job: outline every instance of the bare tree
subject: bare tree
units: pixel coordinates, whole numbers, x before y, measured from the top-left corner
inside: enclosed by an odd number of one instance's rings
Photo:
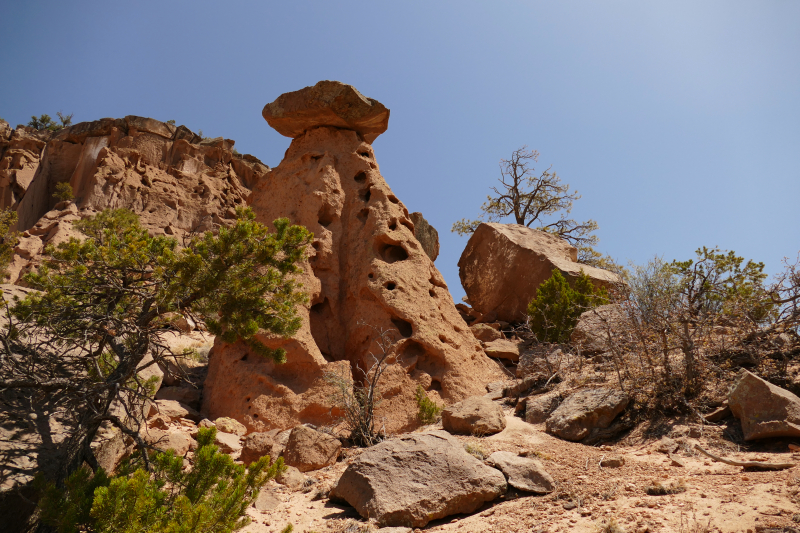
[[[482,221],[497,222],[512,216],[515,223],[555,234],[579,248],[579,261],[589,263],[602,257],[592,249],[597,244],[598,238],[592,234],[599,227],[594,220],[579,222],[569,217],[574,201],[582,198],[576,190],[570,191],[569,184],[562,183],[559,176],[549,168],[540,173],[535,170],[534,163],[538,162],[539,152],[523,146],[513,152],[510,159],[502,159],[499,166],[501,175],[498,179],[500,186],[491,187],[495,195],[488,195],[487,200],[481,207],[482,214],[475,220],[462,219],[453,224],[452,231],[462,235],[472,233]]]
[[[385,430],[376,429],[375,408],[381,403],[381,395],[378,385],[383,374],[391,363],[395,329],[380,328],[363,322],[358,323],[371,328],[378,334],[375,343],[378,348],[377,353],[369,352],[371,364],[367,370],[356,365],[355,379],[351,379],[348,375],[326,372],[325,377],[326,381],[334,386],[336,392],[332,403],[343,412],[342,419],[350,434],[350,438],[357,446],[368,447],[378,443],[385,438]]]

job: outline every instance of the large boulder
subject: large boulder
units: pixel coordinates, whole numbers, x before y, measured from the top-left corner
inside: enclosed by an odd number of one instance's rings
[[[284,445],[277,438],[278,430],[272,430],[269,432],[260,432],[252,433],[245,438],[243,444],[243,448],[240,456],[240,460],[247,465],[258,460],[264,456],[269,456],[272,463],[283,453]]]
[[[523,491],[541,494],[549,493],[555,490],[555,481],[544,468],[539,461],[526,457],[522,457],[507,451],[499,451],[490,455],[487,459],[488,464],[500,470],[506,477],[510,486]]]
[[[341,441],[333,436],[305,426],[297,426],[291,432],[283,453],[285,465],[296,467],[299,471],[304,472],[320,469],[335,463],[341,451]]]
[[[740,420],[745,440],[751,440],[775,437],[800,437],[800,398],[786,390],[771,384],[749,372],[743,369],[738,375],[729,393],[729,406],[734,415]]]
[[[503,338],[484,343],[484,351],[489,357],[509,360],[516,363],[520,358],[519,345],[520,343]]]
[[[575,346],[580,347],[582,353],[586,355],[592,355],[609,351],[608,339],[609,329],[613,337],[615,332],[619,332],[626,322],[626,316],[622,308],[617,304],[606,304],[582,313],[570,337],[570,343]]]
[[[432,226],[427,221],[420,212],[412,212],[409,217],[414,225],[414,234],[425,252],[433,262],[438,257],[440,248],[439,244],[438,231]]]
[[[473,512],[486,502],[491,501],[507,491],[507,483],[501,472],[486,465],[465,451],[459,441],[441,430],[428,433],[407,435],[382,442],[359,455],[345,471],[331,492],[331,498],[344,500],[355,508],[362,517],[376,520],[382,526],[423,527],[431,521],[450,515]]]
[[[443,278],[415,234],[416,228],[408,211],[380,174],[373,147],[349,127],[320,126],[308,130],[293,139],[280,165],[256,185],[249,201],[260,222],[267,224],[282,216],[311,230],[315,236],[297,279],[309,295],[309,303],[296,309],[303,323],[293,338],[260,337],[269,347],[286,349],[288,362],[280,365],[262,357],[243,343],[228,344],[218,338],[212,352],[203,393],[203,409],[210,417],[229,416],[243,422],[250,432],[292,428],[300,423],[328,425],[340,414],[331,402],[337,392],[324,377],[331,374],[350,375],[351,369],[369,369],[373,363],[372,355],[378,351],[376,328],[389,331],[395,342],[392,349],[396,362],[381,380],[382,401],[375,415],[386,422],[387,433],[405,432],[418,426],[415,392],[420,385],[434,402],[450,404],[484,392],[483,384],[504,378],[499,368],[485,353],[459,316]]]
[[[537,424],[544,423],[558,407],[562,400],[561,394],[555,390],[551,392],[535,396],[528,397],[525,402],[525,421],[531,424]]]
[[[446,408],[442,412],[442,424],[444,429],[452,434],[485,435],[498,433],[507,427],[502,407],[485,396],[473,396]]]
[[[596,286],[608,287],[617,282],[618,277],[611,272],[577,263],[577,249],[565,241],[551,234],[516,224],[482,223],[471,236],[458,262],[460,279],[472,307],[485,317],[485,321],[500,320],[516,324],[525,320],[528,305],[535,296],[538,286],[550,277],[554,269],[559,269],[569,281],[576,278],[582,270]]]
[[[321,127],[333,127],[357,131],[366,142],[371,144],[377,137],[387,129],[390,111],[378,101],[364,96],[353,86],[336,81],[326,81],[297,91],[286,93],[264,107],[262,114],[268,124],[281,134],[288,137],[297,138],[310,129]]]
[[[622,412],[629,402],[628,396],[622,391],[611,389],[586,389],[572,394],[562,402],[559,406],[546,420],[546,430],[550,433],[563,439],[571,441],[578,441],[587,437],[596,429],[604,429],[609,427],[616,416]]]

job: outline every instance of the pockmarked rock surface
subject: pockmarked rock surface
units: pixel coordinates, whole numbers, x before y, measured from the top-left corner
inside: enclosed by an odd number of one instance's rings
[[[442,412],[442,425],[445,430],[454,434],[465,434],[488,435],[498,433],[506,427],[506,420],[501,406],[485,396],[473,396],[446,408]]]
[[[743,369],[738,375],[730,391],[729,398],[729,406],[735,417],[740,420],[745,440],[753,440],[774,437],[800,437],[800,398],[788,391],[772,384]]]
[[[459,441],[441,430],[428,433],[411,434],[382,442],[359,455],[345,471],[331,492],[331,498],[344,500],[355,508],[362,517],[374,519],[383,526],[423,527],[431,521],[457,513],[471,513],[486,502],[491,501],[507,491],[507,483],[501,472],[486,465],[466,452]]]
[[[297,426],[291,432],[283,452],[284,461],[286,465],[295,467],[302,472],[316,470],[335,463],[341,451],[341,441],[333,436],[313,429],[306,426]]]
[[[250,201],[259,221],[268,225],[281,216],[310,229],[315,235],[299,278],[309,296],[309,305],[297,308],[303,324],[293,339],[262,336],[269,347],[286,349],[288,362],[279,366],[254,353],[243,343],[227,344],[218,339],[211,353],[202,406],[210,417],[229,416],[237,419],[252,431],[292,428],[299,423],[328,424],[340,413],[331,404],[334,388],[325,379],[326,374],[352,375],[351,368],[370,368],[377,350],[375,328],[391,329],[395,342],[391,349],[394,363],[381,381],[383,399],[375,415],[386,422],[386,432],[397,433],[417,427],[415,391],[420,385],[437,404],[457,402],[469,396],[483,394],[483,384],[504,378],[498,366],[483,353],[480,345],[461,319],[443,278],[420,243],[408,211],[381,176],[373,147],[349,127],[319,126],[306,130],[293,139],[281,164],[254,188]]]
[[[564,400],[554,412],[546,419],[546,430],[550,433],[566,440],[579,441],[590,435],[593,429],[603,429],[609,427],[616,416],[624,410],[630,399],[622,391],[610,389],[585,389],[572,394]]]
[[[547,472],[539,461],[526,457],[522,457],[507,451],[498,451],[490,455],[487,459],[488,464],[500,470],[506,477],[509,485],[520,490],[540,494],[551,493],[555,488],[555,482],[551,475]]]
[[[592,355],[609,351],[608,334],[613,335],[623,327],[627,318],[621,307],[617,304],[606,304],[582,313],[570,337],[570,343],[581,348],[581,354]]]
[[[268,124],[281,134],[288,137],[297,138],[309,130],[319,127],[333,127],[355,131],[368,143],[372,143],[376,137],[387,130],[390,111],[378,101],[364,96],[353,86],[336,81],[326,81],[297,91],[286,93],[264,107],[262,114]]]
[[[590,277],[595,286],[609,287],[618,281],[618,277],[611,272],[577,263],[577,249],[565,241],[551,234],[516,224],[482,223],[471,236],[458,262],[460,279],[472,307],[490,321],[501,320],[511,323],[518,323],[525,320],[528,305],[535,296],[538,286],[550,277],[554,269],[559,269],[568,280],[576,278],[582,271]]]

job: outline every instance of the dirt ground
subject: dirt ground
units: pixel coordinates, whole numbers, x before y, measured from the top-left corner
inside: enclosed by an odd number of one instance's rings
[[[506,413],[507,427],[501,433],[487,437],[457,437],[488,453],[503,450],[537,457],[558,483],[557,491],[549,495],[537,496],[511,490],[506,496],[486,505],[471,515],[456,515],[431,523],[420,531],[465,533],[492,532],[504,533],[597,532],[619,533],[648,532],[788,532],[800,530],[800,467],[779,471],[751,471],[714,461],[694,450],[696,445],[725,458],[739,460],[800,463],[800,453],[792,453],[784,441],[744,450],[738,449],[724,433],[731,430],[724,425],[691,425],[682,420],[666,421],[656,428],[639,429],[615,445],[594,447],[563,441],[545,433],[544,426],[525,423],[509,409]],[[296,532],[336,532],[361,533],[366,525],[351,507],[332,503],[322,496],[360,451],[347,449],[336,465],[308,474],[310,479],[304,489],[292,491],[271,481],[266,488],[264,511],[251,508],[249,513],[253,521],[244,531],[251,533],[279,532],[290,522]],[[658,450],[662,447],[661,434],[672,438],[679,448],[672,458]],[[684,491],[665,495],[648,495],[647,488],[658,485]],[[601,461],[620,457],[624,465],[617,467],[600,466]]]

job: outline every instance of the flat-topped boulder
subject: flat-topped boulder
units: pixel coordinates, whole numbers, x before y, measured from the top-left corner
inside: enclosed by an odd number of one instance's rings
[[[370,144],[388,128],[389,109],[376,100],[364,96],[353,86],[336,81],[324,80],[313,86],[280,95],[274,102],[265,105],[262,114],[268,124],[281,134],[288,137],[297,138],[310,129],[326,126],[356,131]]]

